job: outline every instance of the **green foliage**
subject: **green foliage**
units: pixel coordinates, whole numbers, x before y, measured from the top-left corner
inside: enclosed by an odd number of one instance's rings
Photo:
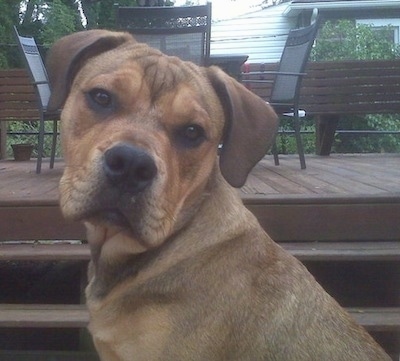
[[[14,42],[13,38],[12,29],[13,24],[18,22],[19,7],[20,1],[12,0],[0,0],[0,64],[0,68],[6,68],[13,64],[14,60],[19,57],[16,49],[10,49],[9,44]]]
[[[310,58],[315,61],[354,60],[395,59],[399,54],[399,45],[395,46],[391,37],[391,30],[390,25],[383,27],[378,30],[374,29],[371,25],[360,24],[356,25],[354,21],[346,20],[340,20],[336,21],[327,21],[319,32],[315,47],[314,47]]]
[[[138,6],[139,1],[135,0],[60,0],[0,0],[0,68],[10,68],[23,66],[16,45],[13,32],[13,25],[17,25],[19,32],[23,35],[33,36],[39,45],[47,47],[60,37],[79,30],[100,28],[109,29],[115,29],[115,2],[122,6]],[[156,5],[173,6],[172,0],[159,0],[154,2]]]
[[[115,1],[113,0],[104,0],[98,2],[98,22],[97,26],[100,28],[111,29],[115,28],[115,12],[114,5]],[[123,4],[118,2],[119,6],[130,5],[128,4]]]
[[[32,144],[37,146],[38,142],[38,134],[39,121],[9,121],[8,124],[7,149],[7,156],[12,158],[12,151],[11,144]],[[44,144],[44,156],[46,157],[50,156],[51,149],[51,145],[52,135],[45,135]],[[45,122],[45,132],[51,134],[53,127],[52,122]],[[56,156],[59,157],[61,156],[61,151],[60,142],[57,142]],[[35,146],[33,154],[33,158],[37,156],[37,150]]]
[[[293,122],[292,118],[288,117],[282,117],[280,121],[280,127],[281,131],[277,138],[276,142],[278,153],[283,154],[290,154],[297,153],[297,147],[296,140],[294,135],[293,126]],[[303,118],[301,120],[302,125],[301,129],[304,152],[310,154],[315,151],[315,129],[313,119]]]
[[[400,132],[400,121],[399,123],[400,114],[370,114],[372,115],[360,116],[352,116],[345,117],[339,122],[338,129],[341,130],[357,130],[372,131],[372,133],[360,134],[351,134],[342,133],[336,134],[333,152],[342,153],[365,153],[376,152],[380,153],[387,152],[400,152],[400,134],[391,134],[373,133],[373,131]]]
[[[89,29],[103,28],[104,29],[115,29],[115,0],[105,0],[99,1],[85,0],[81,1],[82,8],[86,21],[86,28]],[[137,6],[137,0],[119,0],[117,2],[119,6]]]
[[[66,5],[60,0],[55,0],[50,4],[43,10],[43,14],[46,19],[45,27],[44,25],[39,39],[42,44],[48,47],[58,39],[63,36],[70,34],[77,30],[76,11],[70,7]]]

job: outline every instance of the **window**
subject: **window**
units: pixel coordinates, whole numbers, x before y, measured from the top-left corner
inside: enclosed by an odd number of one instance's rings
[[[363,24],[370,25],[377,31],[385,29],[385,36],[389,36],[387,34],[388,27],[390,30],[389,34],[390,38],[388,40],[396,44],[400,44],[400,18],[388,18],[386,19],[360,19],[356,20],[356,24]]]

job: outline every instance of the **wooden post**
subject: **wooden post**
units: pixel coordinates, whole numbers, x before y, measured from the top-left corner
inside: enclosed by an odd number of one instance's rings
[[[7,157],[7,149],[6,145],[7,135],[7,122],[5,121],[0,121],[0,159],[6,159]]]
[[[316,155],[326,156],[330,155],[332,145],[333,145],[336,130],[339,120],[339,115],[321,115],[317,117],[316,126]]]

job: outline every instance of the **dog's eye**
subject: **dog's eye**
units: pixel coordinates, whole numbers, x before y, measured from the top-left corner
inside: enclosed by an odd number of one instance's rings
[[[200,145],[205,139],[205,132],[203,128],[201,126],[193,124],[190,124],[179,129],[178,135],[179,137],[178,138],[181,144],[182,145],[186,147],[196,147]]]
[[[92,89],[89,93],[89,95],[92,101],[98,105],[104,108],[109,108],[112,104],[112,97],[110,93],[103,89],[95,88],[96,89]]]
[[[196,141],[198,138],[203,136],[204,135],[204,131],[203,130],[200,126],[195,125],[191,125],[187,127],[184,130],[183,134],[187,140],[194,141]]]

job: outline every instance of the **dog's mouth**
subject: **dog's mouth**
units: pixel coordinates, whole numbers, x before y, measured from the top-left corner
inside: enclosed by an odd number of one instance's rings
[[[97,223],[108,224],[120,228],[129,233],[134,234],[134,228],[131,222],[128,217],[124,213],[124,212],[116,208],[105,208],[107,209],[97,210],[83,217],[87,220]]]
[[[130,223],[127,217],[120,210],[116,209],[107,209],[98,213],[98,216],[107,222],[112,224],[118,226],[125,228],[131,228]]]

